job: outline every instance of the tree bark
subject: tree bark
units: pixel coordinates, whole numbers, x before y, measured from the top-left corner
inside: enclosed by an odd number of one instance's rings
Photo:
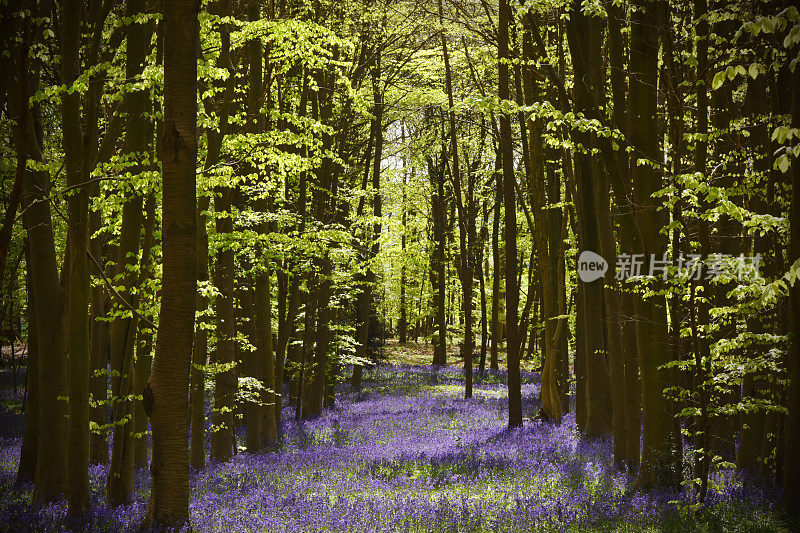
[[[274,447],[277,441],[277,433],[275,403],[280,396],[275,394],[275,365],[272,334],[272,315],[271,272],[269,255],[262,248],[265,260],[255,271],[255,311],[256,347],[260,377],[264,389],[261,399],[260,417],[261,441],[270,449]],[[271,80],[269,76],[262,83],[262,56],[269,62],[269,53],[265,54],[259,39],[254,39],[248,44],[249,59],[248,104],[249,124],[251,131],[258,133],[262,131],[263,119],[260,114],[262,85],[267,92],[271,90]],[[260,2],[254,0],[248,0],[248,20],[257,21],[261,16]],[[259,199],[255,203],[260,212],[266,212],[270,210],[271,205],[269,200]],[[261,222],[258,229],[261,234],[266,236],[270,231],[270,223]],[[275,18],[271,1],[266,15],[271,19]],[[267,62],[267,73],[271,72]]]
[[[474,229],[473,210],[473,197],[469,189],[465,205],[463,196],[456,127],[452,81],[452,76],[446,36],[443,29],[440,34],[445,68],[445,83],[448,100],[448,113],[451,166],[453,185],[456,197],[456,207],[458,211],[459,249],[460,266],[459,273],[462,289],[462,309],[464,317],[464,336],[460,354],[464,361],[465,379],[465,398],[471,398],[473,385],[472,366],[472,357],[475,345],[474,334],[473,292],[474,278],[474,246],[476,238]],[[438,0],[439,23],[443,24],[442,0]]]
[[[795,282],[790,291],[790,331],[792,342],[788,359],[789,361],[790,381],[787,402],[788,412],[786,419],[784,449],[790,452],[784,454],[783,465],[784,504],[786,508],[796,513],[800,512],[800,456],[792,451],[800,448],[800,283]],[[792,186],[792,194],[790,210],[790,231],[789,264],[794,265],[800,258],[800,158],[796,157],[792,160],[791,174]],[[795,68],[792,77],[791,118],[793,128],[800,128],[800,69]]]
[[[208,363],[208,333],[207,326],[210,321],[204,315],[208,308],[209,298],[198,291],[196,297],[196,308],[199,315],[195,328],[193,343],[191,363],[190,420],[191,433],[190,450],[190,463],[192,468],[199,470],[205,469],[205,372],[200,368]],[[208,250],[208,235],[206,227],[206,213],[210,207],[210,200],[208,196],[204,195],[197,200],[196,214],[197,226],[196,249],[197,272],[198,284],[207,283],[209,279]]]
[[[658,132],[653,123],[657,110],[658,34],[652,30],[658,23],[658,5],[637,0],[633,6],[631,30],[629,94],[630,137],[637,154],[633,159],[632,168],[636,181],[634,200],[637,207],[636,218],[641,235],[645,263],[644,268],[649,269],[651,255],[660,258],[666,250],[666,241],[660,230],[666,223],[664,212],[658,210],[661,200],[651,195],[662,188],[660,176],[651,165],[636,164],[639,157],[657,161],[659,157],[658,144]],[[636,333],[641,377],[644,433],[642,454],[637,486],[643,489],[660,487],[669,488],[677,487],[681,478],[679,463],[679,441],[674,430],[672,405],[661,392],[671,384],[668,373],[658,369],[670,360],[665,297],[657,296],[646,300],[636,298],[635,311],[638,316]]]
[[[90,394],[94,405],[91,409],[90,420],[101,429],[92,432],[90,438],[90,464],[107,464],[109,460],[108,449],[108,430],[106,426],[109,422],[107,413],[108,403],[108,385],[109,329],[107,321],[97,319],[105,317],[108,311],[109,300],[104,286],[92,286],[90,326],[90,362],[92,374],[90,385]],[[90,254],[101,263],[102,245],[103,236],[93,236],[90,243]],[[101,229],[101,219],[100,212],[91,212],[90,231],[93,235]],[[97,266],[92,263],[92,274],[99,278],[101,273]]]
[[[69,256],[67,312],[69,365],[69,420],[68,497],[69,515],[79,516],[88,510],[90,504],[88,468],[89,464],[89,333],[88,310],[89,306],[88,231],[88,189],[83,185],[89,177],[84,164],[83,135],[80,112],[80,94],[76,90],[61,97],[62,133],[62,144],[68,186],[77,188],[68,199],[68,235],[69,247],[72,252]],[[62,82],[70,88],[80,74],[81,11],[79,2],[75,0],[65,0],[62,10],[60,38],[61,36]]]
[[[495,199],[492,232],[492,259],[493,263],[492,280],[492,294],[490,362],[490,369],[499,370],[499,348],[502,336],[500,319],[502,266],[499,241],[500,237],[500,230],[501,206],[503,201],[502,188],[499,183],[502,176],[502,150],[497,150],[495,166]]]
[[[24,430],[16,479],[17,483],[33,482],[35,478],[39,427],[39,397],[38,352],[35,295],[32,285],[31,272],[31,267],[26,268],[26,291],[28,295],[27,310],[27,320],[29,325],[27,343],[28,347],[26,380],[25,419]],[[27,239],[24,245],[25,249],[26,265],[31,265],[30,260],[31,255]]]
[[[433,227],[433,247],[431,261],[431,286],[433,294],[434,327],[433,344],[434,354],[432,362],[434,366],[446,366],[446,336],[445,277],[446,203],[444,196],[444,153],[438,165],[431,158],[427,158],[428,172],[431,181],[432,193],[431,203]]]
[[[133,493],[135,448],[133,439],[135,407],[126,397],[134,392],[135,352],[138,323],[137,316],[133,312],[130,316],[118,317],[112,322],[110,329],[110,347],[111,367],[120,375],[112,377],[113,425],[111,463],[107,479],[107,497],[110,506],[117,506],[127,503]],[[138,299],[132,290],[139,282],[136,270],[140,246],[140,236],[143,219],[143,196],[134,190],[123,205],[122,226],[119,242],[117,272],[122,288],[118,292],[136,309]],[[152,130],[145,115],[151,107],[148,91],[138,90],[125,95],[124,105],[127,113],[125,123],[125,149],[136,160],[143,159],[148,148]],[[143,72],[152,32],[152,24],[132,24],[127,28],[126,69],[126,78],[130,80],[137,79]],[[146,10],[144,0],[134,0],[126,5],[126,15],[133,18]],[[134,175],[147,169],[143,165],[137,163],[131,171]]]
[[[558,314],[556,297],[553,282],[558,272],[553,272],[551,257],[559,252],[550,248],[551,240],[547,237],[551,228],[549,212],[545,208],[545,193],[546,183],[543,147],[544,143],[541,119],[530,117],[527,122],[528,139],[522,141],[529,143],[528,154],[528,186],[534,224],[533,233],[542,298],[541,318],[544,323],[544,344],[542,348],[543,365],[541,391],[542,405],[541,412],[547,418],[560,422],[562,414],[562,404],[557,383],[556,322],[555,318]],[[541,99],[540,89],[535,79],[535,70],[531,67],[526,67],[524,74],[525,105],[533,105]],[[523,59],[531,62],[535,61],[531,32],[536,21],[531,17],[526,17],[527,30],[523,37]]]
[[[46,172],[25,169],[28,158],[42,164],[41,137],[41,114],[38,108],[29,109],[29,93],[37,84],[27,63],[28,53],[19,52],[16,68],[16,81],[8,85],[8,102],[10,115],[16,117],[15,146],[18,167],[23,171],[23,187],[21,204],[23,208],[23,222],[27,232],[30,254],[27,263],[30,274],[35,318],[34,328],[37,342],[37,365],[39,400],[38,405],[38,434],[36,454],[33,501],[45,503],[58,500],[67,493],[67,443],[64,438],[68,434],[67,403],[58,398],[68,395],[67,354],[65,312],[65,294],[60,284],[51,216],[48,199],[50,187],[49,176]],[[22,43],[31,43],[31,28],[27,17],[23,27]]]
[[[249,345],[246,350],[241,350],[245,373],[249,378],[261,380],[261,373],[257,348],[256,311],[251,276],[245,275],[240,280],[238,291],[241,313],[238,321],[238,329]],[[246,425],[246,435],[245,440],[246,448],[249,453],[259,453],[261,441],[261,413],[258,401],[247,400],[244,406],[244,421]],[[251,265],[245,265],[244,269],[249,270]]]
[[[236,365],[234,340],[235,334],[234,305],[235,253],[229,243],[222,242],[216,257],[214,281],[219,293],[215,299],[215,309],[217,321],[217,341],[215,362],[218,367],[214,376],[213,428],[211,450],[211,460],[224,463],[233,456],[235,432],[234,404],[237,387]],[[222,185],[214,196],[215,223],[217,235],[229,235],[233,232],[232,208],[234,189]],[[230,37],[228,27],[222,27],[220,31],[221,44],[220,64],[228,66],[230,77],[234,75],[230,54]],[[229,15],[231,9],[227,1],[221,8],[221,16]]]
[[[138,325],[137,340],[138,344],[134,372],[134,381],[133,390],[138,396],[145,389],[152,367],[152,360],[153,338],[155,333],[150,326],[139,320]],[[152,256],[154,240],[156,199],[151,191],[146,200],[145,207],[144,234],[141,260],[139,268],[139,287],[144,286],[154,275],[154,260]],[[134,403],[134,467],[145,467],[149,464],[147,435],[148,421],[142,400],[136,399]]]
[[[197,155],[196,127],[197,57],[199,25],[197,21],[199,4],[192,0],[173,0],[164,4],[164,133],[162,157],[163,189],[163,287],[154,365],[145,394],[145,408],[150,418],[153,436],[152,481],[150,499],[145,523],[147,527],[178,528],[188,522],[189,471],[188,466],[188,382],[191,359],[196,297],[196,193],[195,170]]]
[[[506,113],[501,113],[499,121],[500,125],[500,137],[499,142],[502,155],[502,184],[505,221],[504,234],[506,250],[505,275],[506,287],[506,326],[508,382],[509,428],[522,427],[522,418],[519,341],[518,334],[518,309],[519,297],[517,281],[517,259],[515,183],[516,179],[514,174],[512,136],[510,116]],[[511,12],[508,0],[500,0],[498,25],[498,95],[501,102],[509,100],[509,89],[510,85],[508,63],[511,58],[509,52],[509,25],[511,21]]]
[[[612,400],[602,318],[604,314],[603,278],[588,282],[582,282],[584,303],[583,308],[587,405],[585,434],[590,438],[608,435],[612,433]],[[566,27],[575,74],[576,109],[584,112],[592,107],[594,80],[600,67],[603,34],[601,22],[580,12],[580,2],[573,3],[573,15]],[[580,250],[597,253],[601,248],[596,197],[596,181],[600,179],[599,162],[581,151],[576,151],[575,177],[578,196],[578,223],[581,234]],[[595,145],[590,133],[577,131],[573,133],[576,143],[588,148]]]

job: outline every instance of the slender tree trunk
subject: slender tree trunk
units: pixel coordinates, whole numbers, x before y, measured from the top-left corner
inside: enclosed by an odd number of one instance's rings
[[[201,367],[208,363],[208,332],[207,328],[210,321],[204,316],[208,308],[209,298],[199,290],[196,296],[196,305],[198,317],[194,335],[191,363],[190,422],[191,431],[190,460],[191,467],[198,470],[205,469],[205,374]],[[197,226],[196,249],[197,272],[198,284],[208,283],[209,278],[208,251],[208,234],[206,228],[206,213],[210,207],[210,201],[208,196],[202,195],[197,201],[196,214]]]
[[[323,407],[331,409],[335,406],[335,397],[337,377],[340,367],[338,360],[338,354],[334,354],[334,358],[327,362]],[[334,307],[330,312],[331,315],[330,320],[332,324],[339,324],[339,309]]]
[[[492,291],[491,334],[490,363],[490,369],[495,370],[499,369],[498,357],[501,338],[500,309],[501,303],[500,298],[502,271],[499,241],[500,228],[501,206],[503,201],[502,188],[499,183],[496,183],[495,204],[492,231],[492,258],[493,262]],[[495,168],[495,178],[497,182],[501,180],[502,150],[497,153]]]
[[[472,380],[472,357],[475,344],[473,326],[474,322],[473,307],[474,260],[473,256],[474,238],[474,221],[470,221],[473,214],[471,193],[465,205],[463,198],[455,117],[452,78],[446,35],[442,30],[441,39],[445,69],[445,82],[448,101],[448,115],[450,144],[451,170],[456,199],[456,206],[458,210],[459,246],[460,267],[459,274],[462,287],[462,308],[464,316],[464,337],[460,355],[463,359],[465,372],[465,398],[471,398],[473,385]],[[439,22],[443,23],[442,0],[438,0]],[[473,231],[469,231],[471,223]]]
[[[589,438],[612,434],[612,400],[602,319],[597,320],[604,315],[603,278],[583,283],[584,311],[584,331],[587,404],[585,432]],[[602,27],[599,21],[580,12],[579,2],[573,2],[574,14],[568,24],[568,37],[576,78],[576,108],[584,112],[592,107],[593,97],[593,80],[600,65],[603,35]],[[599,232],[595,182],[599,179],[599,163],[587,154],[579,151],[575,153],[576,163],[575,173],[578,198],[578,221],[581,234],[581,254],[587,251],[598,253],[601,244]],[[593,146],[594,140],[588,132],[574,132],[575,141],[585,147]]]
[[[232,458],[235,425],[234,412],[234,400],[237,386],[236,379],[234,342],[235,334],[234,307],[234,265],[235,253],[232,248],[227,246],[218,251],[215,271],[215,284],[219,292],[215,299],[215,307],[217,322],[217,342],[215,363],[220,366],[214,376],[215,386],[213,415],[214,431],[212,435],[211,456],[213,461],[224,462]],[[233,190],[226,187],[215,198],[216,232],[221,235],[233,233],[232,215],[232,202]]]
[[[334,269],[330,258],[326,253],[317,259],[320,275],[318,295],[318,312],[314,354],[309,390],[308,400],[303,407],[303,418],[318,417],[322,412],[328,366],[328,352],[330,345],[330,326],[331,275]],[[312,195],[317,221],[325,226],[333,221],[335,210],[331,195],[336,188],[332,158],[325,156],[322,160],[317,173],[319,184]],[[320,88],[315,100],[320,122],[330,124],[331,120],[333,101],[332,87],[334,83],[332,73],[327,69],[317,72],[317,83]],[[322,139],[322,152],[329,153],[333,148],[333,135],[323,132]],[[376,151],[378,157],[381,157],[382,141]],[[379,179],[379,162],[376,166],[375,176]],[[380,201],[378,196],[375,201]]]
[[[500,137],[499,142],[502,155],[502,184],[505,221],[504,236],[506,251],[505,276],[506,286],[506,326],[508,382],[509,428],[522,427],[521,385],[520,380],[520,357],[518,331],[518,310],[519,296],[517,282],[517,259],[515,183],[516,179],[514,173],[512,136],[510,116],[503,112],[500,116]],[[511,12],[508,0],[500,0],[498,25],[498,68],[499,100],[504,101],[510,100],[509,91],[510,84],[508,66],[510,60],[509,47],[509,25],[511,21]],[[499,179],[497,186],[500,187]]]
[[[534,223],[533,234],[542,298],[541,317],[544,324],[543,366],[541,391],[542,403],[541,413],[546,417],[560,422],[562,414],[562,404],[557,383],[556,325],[557,303],[553,282],[557,274],[552,268],[551,256],[556,254],[558,250],[551,250],[548,235],[550,228],[550,215],[545,209],[545,193],[546,183],[542,133],[543,128],[541,119],[529,118],[527,122],[528,139],[522,139],[529,144],[527,169],[528,173],[528,186]],[[525,105],[533,105],[541,99],[540,88],[536,82],[534,69],[528,66],[524,73]],[[531,32],[536,21],[531,17],[526,17],[527,30],[523,38],[523,58],[531,62],[535,61]],[[531,332],[531,346],[535,333]]]
[[[212,322],[208,316],[209,298],[199,290],[196,296],[196,306],[198,314],[193,343],[191,373],[190,421],[191,431],[190,460],[192,468],[205,469],[205,385],[206,377],[202,367],[208,363],[208,333]],[[207,142],[207,151],[204,169],[208,170],[219,162],[221,146],[228,129],[228,117],[235,87],[234,76],[230,75],[226,84],[219,112],[219,126],[218,131],[211,129],[206,130]],[[210,196],[202,193],[196,203],[197,236],[196,243],[197,278],[201,285],[209,282],[209,240],[207,228],[207,213],[210,208]],[[229,52],[220,53],[216,65],[221,68],[230,68]],[[228,43],[227,30],[224,26],[220,31],[222,43]],[[213,101],[203,102],[209,107],[213,106]]]
[[[68,499],[70,515],[77,516],[88,510],[90,503],[88,468],[89,464],[89,330],[88,311],[89,307],[88,230],[88,188],[81,185],[89,180],[84,163],[83,136],[80,112],[80,93],[74,92],[62,96],[62,133],[67,185],[78,189],[68,199],[68,238],[70,247],[67,310],[69,365],[69,484]],[[61,30],[62,81],[67,87],[71,86],[80,74],[81,9],[78,0],[65,0],[62,11]]]
[[[330,341],[329,323],[330,319],[330,310],[329,306],[331,293],[330,277],[332,270],[331,260],[327,256],[322,259],[322,268],[317,297],[317,326],[315,332],[316,340],[313,353],[313,365],[308,365],[311,369],[308,387],[308,393],[304,399],[303,410],[303,418],[313,418],[318,416],[322,413],[325,377],[328,364],[327,358]]]
[[[164,4],[164,132],[162,160],[163,184],[163,287],[154,365],[145,394],[145,409],[150,417],[153,436],[152,481],[150,498],[145,525],[152,527],[180,527],[188,522],[189,473],[187,400],[189,393],[189,377],[196,303],[196,184],[195,179],[197,152],[196,129],[197,55],[199,26],[197,20],[199,4],[192,0],[173,0]]]
[[[137,337],[138,342],[134,375],[133,391],[138,395],[145,389],[151,372],[152,362],[153,337],[155,333],[149,325],[139,321],[138,325],[139,329]],[[144,234],[140,267],[139,286],[144,286],[154,276],[152,250],[154,243],[155,215],[156,203],[155,195],[149,194],[145,203],[145,211]],[[134,466],[140,468],[148,466],[148,445],[146,436],[148,429],[148,421],[142,401],[137,399],[134,403]]]
[[[40,400],[39,405],[39,433],[34,490],[34,500],[38,502],[48,502],[57,500],[65,494],[67,489],[67,447],[63,437],[68,434],[67,405],[61,398],[68,395],[67,376],[67,349],[65,331],[65,295],[58,279],[58,273],[49,207],[44,192],[49,190],[48,176],[44,172],[30,171],[27,175],[23,194],[31,253],[32,282],[34,293],[38,347],[38,365]]]
[[[30,254],[27,263],[31,280],[31,291],[35,321],[31,326],[36,329],[38,389],[39,393],[38,412],[38,436],[36,452],[33,501],[38,502],[53,502],[64,496],[67,491],[67,443],[63,437],[68,434],[67,403],[58,398],[68,396],[67,354],[65,312],[65,295],[59,280],[53,229],[47,193],[50,189],[49,176],[45,171],[25,170],[27,159],[42,163],[41,139],[36,133],[42,131],[39,108],[29,109],[29,90],[37,85],[28,68],[28,54],[22,52],[26,43],[31,43],[31,27],[27,17],[22,32],[23,47],[18,55],[16,82],[8,85],[8,103],[11,116],[18,117],[15,133],[15,147],[18,167],[23,173],[23,188],[21,204],[23,208],[23,222],[27,232]]]
[[[316,277],[309,273],[307,276],[307,282],[308,292],[304,294],[304,321],[302,337],[302,344],[296,378],[296,385],[295,420],[300,420],[304,403],[307,401],[308,397],[307,385],[309,370],[313,361],[314,347],[313,332],[317,310],[317,301],[318,287],[316,281]]]
[[[764,464],[768,458],[761,455],[763,435],[768,412],[764,410],[740,414],[740,435],[736,458],[737,468],[745,471],[756,472],[760,464]],[[768,157],[770,140],[767,122],[760,122],[750,128],[750,138],[752,143],[749,147],[757,156],[754,162],[754,170],[769,176],[772,158]],[[767,116],[769,112],[769,99],[764,97],[767,92],[767,78],[760,76],[754,80],[748,79],[746,105],[750,114]],[[744,375],[742,387],[742,397],[760,400],[768,399],[770,385],[767,370],[759,369]],[[756,255],[767,256],[770,249],[774,249],[775,243],[773,235],[757,235],[753,237],[753,250]],[[768,214],[774,201],[773,194],[768,190],[767,198],[758,195],[751,200],[752,212]],[[746,319],[747,330],[756,333],[768,333],[768,318],[760,316],[753,316]],[[760,346],[754,346],[747,350],[749,356],[760,356]]]
[[[485,245],[488,235],[488,215],[487,202],[483,201],[482,205],[483,213],[483,224],[481,228],[481,236],[477,245],[477,252],[476,265],[478,269],[481,313],[480,325],[481,329],[481,341],[479,365],[479,374],[482,379],[485,371],[487,350],[488,346],[488,324],[486,288],[485,278],[488,271],[488,263],[485,253]]]
[[[248,274],[240,279],[237,292],[241,311],[238,322],[239,333],[246,339],[249,345],[242,353],[245,373],[248,377],[255,379],[262,379],[257,350],[258,341],[255,321],[256,309],[252,285],[252,279]],[[246,448],[249,453],[258,453],[261,441],[261,414],[258,402],[247,400],[244,407],[244,419],[246,426]],[[250,270],[250,265],[245,265],[243,270]]]
[[[237,387],[237,381],[235,353],[234,285],[235,277],[235,253],[230,244],[224,243],[217,253],[215,268],[214,281],[219,293],[215,299],[215,309],[217,321],[217,341],[215,362],[219,367],[215,376],[213,418],[214,430],[212,434],[211,460],[223,463],[232,457],[234,448],[235,430],[234,403]],[[222,185],[214,196],[215,225],[217,234],[224,235],[232,233],[233,229],[232,212],[234,189]],[[221,44],[220,59],[221,65],[228,65],[229,75],[233,76],[233,69],[230,51],[230,37],[228,27],[223,27],[220,32]],[[225,2],[221,9],[221,16],[229,15],[231,10],[229,3]]]
[[[609,269],[605,276],[604,297],[605,335],[607,343],[607,354],[608,366],[611,388],[613,450],[615,463],[621,470],[625,465],[627,453],[627,413],[624,344],[622,326],[622,313],[620,291],[620,285],[616,278],[616,243],[614,237],[611,216],[609,191],[605,172],[601,172],[595,191],[599,218],[601,254],[608,262]]]
[[[29,325],[27,343],[27,360],[25,410],[25,421],[16,481],[22,483],[34,481],[36,469],[39,422],[39,398],[38,351],[35,296],[31,276],[30,249],[26,238],[24,245],[26,260],[26,290],[28,296],[27,309],[27,321]]]
[[[272,327],[272,316],[271,272],[267,271],[259,271],[256,275],[255,297],[256,303],[256,327],[258,360],[262,383],[266,387],[261,399],[263,405],[261,409],[261,438],[268,448],[274,447],[277,441],[277,431],[275,411],[275,402],[280,400],[280,395],[275,392],[275,364],[273,350]]]
[[[384,139],[383,122],[384,111],[383,98],[383,91],[380,87],[380,76],[381,54],[379,49],[376,56],[375,65],[372,71],[372,82],[374,102],[374,109],[373,134],[375,142],[375,152],[372,171],[373,215],[377,218],[381,216],[382,210],[380,191],[380,178]],[[366,271],[363,292],[359,300],[359,312],[360,316],[358,346],[355,357],[365,357],[369,355],[368,349],[373,293],[373,287],[375,280],[375,270],[370,266]],[[381,230],[381,225],[379,221],[373,225],[372,234],[372,241],[368,253],[368,260],[377,257],[379,250],[379,238]],[[355,365],[351,382],[352,388],[356,390],[360,389],[363,370],[362,365]]]
[[[402,209],[401,222],[402,228],[401,243],[402,259],[400,283],[400,316],[398,324],[398,339],[399,343],[403,344],[407,342],[408,318],[407,313],[406,290],[407,279],[406,275],[407,219],[407,197],[406,188],[408,184],[406,167],[407,165],[405,155],[402,160],[403,167],[402,184]],[[405,131],[404,126],[401,122],[401,143],[405,144]]]
[[[800,386],[800,283],[795,282],[791,289],[789,305],[790,309],[790,333],[793,339],[789,354],[790,385],[787,400],[788,413],[786,419],[784,449],[788,451],[797,450],[800,445]],[[792,182],[792,195],[790,211],[790,234],[789,263],[793,266],[800,258],[800,158],[796,157],[792,160],[791,176]],[[784,455],[783,464],[784,504],[791,512],[800,513],[800,455],[791,452]],[[792,77],[791,115],[793,128],[800,128],[800,69],[795,68]]]
[[[629,471],[636,472],[639,468],[641,449],[642,413],[642,398],[639,374],[639,362],[635,322],[626,317],[622,327],[625,363],[626,424],[626,461]],[[622,292],[621,297],[621,308],[632,312],[635,307],[635,296],[629,292]]]
[[[710,377],[705,374],[706,364],[710,364],[710,339],[698,333],[698,326],[710,323],[709,302],[696,302],[694,286],[690,303],[692,307],[693,331],[695,358],[695,385],[701,415],[696,422],[695,444],[699,449],[695,459],[695,477],[701,481],[698,490],[698,499],[703,502],[707,492],[711,458],[709,416],[709,401],[706,380]],[[699,135],[708,135],[708,93],[709,63],[708,59],[709,37],[709,26],[707,20],[707,0],[695,0],[694,12],[697,29],[697,107],[696,128]],[[695,171],[706,177],[708,142],[700,137],[695,148]],[[698,218],[697,225],[697,234],[703,256],[707,257],[711,253],[709,235],[708,222]],[[710,283],[703,283],[703,292],[707,299],[713,290]],[[709,207],[708,202],[701,202],[701,210],[706,211]]]
[[[113,413],[114,426],[111,461],[107,481],[107,497],[110,506],[118,506],[128,502],[133,492],[135,447],[133,439],[135,407],[126,397],[134,393],[135,377],[135,352],[138,322],[136,314],[112,321],[110,332],[111,366],[120,376],[112,377]],[[136,309],[138,300],[131,289],[138,284],[139,279],[135,273],[140,247],[140,236],[143,219],[143,196],[134,191],[124,204],[117,271],[122,280],[120,294]],[[152,130],[145,115],[151,106],[148,91],[140,90],[126,95],[125,150],[137,160],[143,159],[148,148]],[[143,71],[152,32],[152,24],[131,24],[127,29],[126,79],[137,79]],[[126,14],[133,18],[146,10],[143,0],[128,2]],[[133,169],[134,173],[147,170],[139,164]]]
[[[365,281],[366,275],[359,276],[359,280],[365,283],[357,298],[357,309],[358,313],[357,326],[357,337],[356,358],[366,358],[367,348],[369,313],[371,305],[371,288]],[[370,134],[364,156],[364,173],[361,187],[365,194],[360,198],[356,212],[357,217],[362,215],[365,209],[366,195],[368,191],[368,180],[372,161],[373,147],[377,136],[382,135],[379,124],[374,119],[370,124]],[[351,389],[360,391],[363,374],[363,364],[354,364],[351,379]],[[365,255],[368,255],[369,247],[365,251]]]
[[[276,393],[275,410],[276,427],[280,428],[283,400],[284,371],[287,351],[289,342],[294,334],[295,324],[299,307],[299,281],[296,277],[278,273],[278,279],[284,278],[283,285],[288,287],[288,305],[283,304],[284,300],[280,296],[280,289],[278,298],[279,310],[278,316],[283,318],[283,328],[279,323],[278,336],[278,343],[275,360],[275,383],[274,388]],[[286,305],[287,309],[285,316],[280,309],[281,305]]]
[[[109,301],[104,286],[96,285],[91,290],[90,345],[90,362],[92,374],[90,385],[90,394],[94,405],[91,409],[91,419],[100,429],[91,433],[90,440],[90,464],[107,464],[109,460],[108,451],[108,432],[106,426],[109,422],[107,413],[108,403],[108,369],[109,331],[108,322],[99,319],[104,318],[107,313]],[[90,246],[90,253],[101,264],[102,241],[104,237],[96,236],[91,239]],[[100,230],[101,222],[100,212],[91,212],[90,230],[93,235]],[[92,272],[95,277],[100,277],[101,272],[97,266],[92,263]]]
[[[431,261],[431,286],[433,294],[434,327],[433,344],[434,354],[432,362],[434,366],[446,366],[446,337],[445,278],[446,203],[444,196],[444,153],[442,159],[438,165],[429,157],[427,162],[432,191],[431,203],[433,226],[433,247]]]
[[[639,368],[637,351],[635,322],[629,319],[631,315],[636,319],[634,312],[634,298],[630,291],[623,291],[618,284],[620,309],[619,324],[621,334],[625,387],[625,462],[630,472],[634,472],[638,469],[641,443],[641,392],[639,384]],[[611,70],[610,75],[613,108],[612,117],[614,126],[626,135],[628,131],[626,92],[627,84],[626,80],[624,35],[623,29],[626,25],[625,13],[622,7],[610,2],[608,8],[608,53]],[[628,228],[624,219],[620,223],[619,241],[621,252],[628,254],[634,254],[633,235],[635,228]],[[619,204],[619,193],[615,216],[620,219],[619,210],[633,209],[633,205],[627,202]],[[630,175],[624,175],[623,180],[630,189]],[[627,310],[628,316],[621,316],[622,310]],[[618,165],[624,171],[628,168],[624,165]],[[611,271],[606,278],[613,279]],[[611,313],[613,327],[613,309]]]
[[[633,159],[636,182],[634,201],[637,206],[636,217],[641,235],[645,262],[644,268],[649,269],[650,256],[661,258],[666,249],[666,241],[660,230],[666,223],[664,212],[658,210],[661,200],[652,194],[661,189],[661,177],[651,165],[636,165],[639,158],[657,161],[659,157],[657,128],[652,124],[657,111],[658,34],[652,30],[657,26],[658,4],[636,1],[633,7],[631,33],[629,109],[631,124],[630,137],[637,154]],[[644,489],[659,487],[676,487],[680,481],[679,454],[680,443],[674,430],[672,405],[663,395],[663,390],[672,384],[668,373],[660,369],[670,358],[665,297],[657,296],[647,300],[635,299],[635,311],[639,318],[636,332],[641,376],[644,431],[642,454],[637,486]]]

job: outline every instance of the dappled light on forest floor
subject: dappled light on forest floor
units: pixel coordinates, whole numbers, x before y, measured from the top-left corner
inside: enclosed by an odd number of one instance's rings
[[[523,373],[524,428],[508,430],[504,372],[485,374],[485,379],[476,381],[474,398],[464,401],[461,369],[384,364],[365,371],[362,392],[354,393],[341,386],[336,406],[312,421],[294,422],[292,406],[284,409],[283,444],[278,452],[253,455],[241,451],[231,462],[210,465],[205,471],[193,473],[189,506],[194,531],[428,531],[649,530],[778,531],[781,526],[775,495],[730,472],[715,477],[706,509],[696,518],[687,519],[690,494],[632,493],[631,480],[614,469],[610,440],[581,441],[570,414],[560,426],[532,419],[539,409],[539,374]],[[31,486],[13,486],[20,445],[19,436],[0,440],[0,530],[26,528],[43,531],[90,528],[107,531],[136,530],[145,515],[150,479],[146,468],[137,471],[135,501],[114,511],[106,507],[104,498],[106,467],[95,466],[91,472],[93,511],[79,524],[69,523],[65,503],[42,507],[30,506]]]

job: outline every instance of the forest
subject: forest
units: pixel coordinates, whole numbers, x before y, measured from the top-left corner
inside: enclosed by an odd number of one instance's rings
[[[0,531],[800,531],[800,338],[800,13],[795,2],[779,0],[4,0],[0,10]]]

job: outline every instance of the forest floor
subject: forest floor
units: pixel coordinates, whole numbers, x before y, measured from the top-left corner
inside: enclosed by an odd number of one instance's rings
[[[285,406],[281,447],[275,452],[253,455],[241,452],[229,463],[209,465],[206,470],[192,473],[190,509],[193,531],[659,531],[794,531],[797,525],[784,521],[775,492],[729,470],[714,476],[706,508],[694,513],[688,492],[644,494],[631,491],[632,480],[614,469],[608,440],[583,441],[574,428],[574,416],[568,415],[560,426],[535,420],[539,404],[539,374],[523,372],[524,428],[508,431],[505,371],[489,372],[476,381],[473,399],[463,400],[463,369],[454,366],[431,370],[429,348],[391,343],[386,348],[387,362],[365,371],[362,391],[352,393],[344,383],[337,392],[336,407],[314,420],[302,423],[293,421],[293,407]],[[146,511],[150,480],[147,468],[137,471],[135,499],[128,505],[112,510],[104,506],[106,466],[93,466],[90,472],[94,510],[78,524],[67,519],[65,502],[39,508],[30,505],[31,485],[14,485],[22,430],[21,389],[13,396],[9,365],[0,369],[0,531],[59,531],[66,530],[135,531]]]

